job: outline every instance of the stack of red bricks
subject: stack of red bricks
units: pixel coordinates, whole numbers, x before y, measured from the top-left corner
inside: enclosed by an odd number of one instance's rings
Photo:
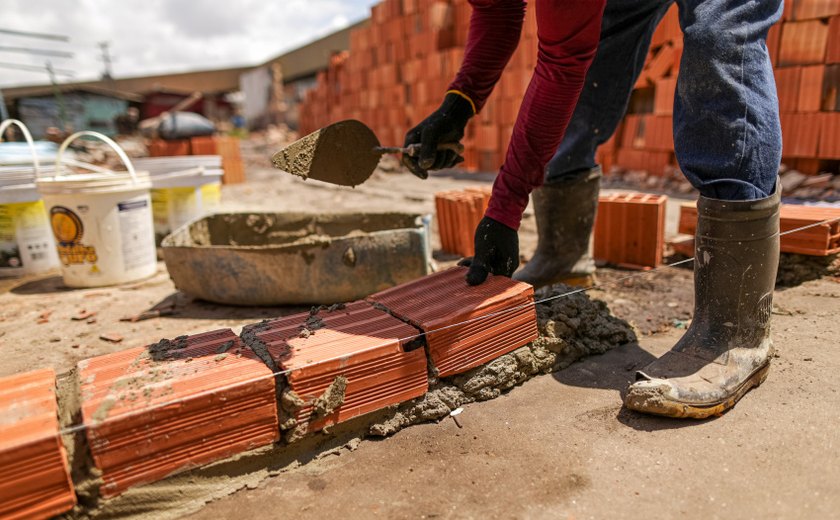
[[[222,159],[222,167],[224,171],[222,181],[225,185],[245,182],[245,173],[238,138],[226,136],[202,136],[188,139],[167,140],[159,139],[152,140],[148,146],[150,157],[161,157],[191,155],[220,155]]]
[[[466,285],[464,268],[457,267],[369,296],[367,300],[329,307],[248,326],[238,337],[229,328],[187,336],[80,361],[75,375],[78,395],[70,395],[62,405],[79,402],[83,427],[78,434],[86,437],[92,459],[77,451],[72,465],[60,437],[58,416],[73,416],[74,410],[57,410],[55,373],[48,369],[0,379],[0,518],[48,518],[69,511],[77,501],[68,467],[81,467],[96,476],[99,497],[115,497],[131,487],[162,480],[167,476],[291,438],[285,433],[302,435],[422,396],[428,390],[429,373],[438,378],[462,373],[534,341],[538,336],[532,286],[494,275],[478,288]]]
[[[781,233],[800,229],[809,226],[813,227],[781,236],[780,240],[781,252],[792,253],[814,256],[827,256],[833,254],[840,253],[840,208],[783,204],[780,211],[780,229]],[[697,208],[695,203],[686,203],[681,206],[681,210],[678,229],[681,234],[695,235],[697,224]],[[680,253],[688,254],[693,251],[693,240],[688,239],[674,245]]]
[[[472,256],[474,252],[474,231],[483,217],[489,203],[491,191],[491,187],[476,187],[463,190],[457,190],[435,193],[436,216],[442,251],[465,256]]]
[[[783,156],[787,164],[804,173],[815,174],[830,167],[825,161],[840,159],[840,0],[796,0],[786,3],[784,21],[771,28],[767,44],[774,62],[783,133]]]
[[[306,134],[335,121],[356,118],[371,127],[384,145],[402,144],[406,131],[437,108],[462,62],[471,12],[467,0],[421,2],[417,0],[386,0],[373,7],[369,25],[351,32],[349,52],[334,55],[327,71],[319,74],[317,87],[307,93],[300,115],[300,133]],[[467,128],[463,169],[493,171],[501,165],[520,104],[536,61],[537,52],[535,15],[531,7],[526,18],[519,47],[511,60],[503,77],[481,113]]]
[[[650,49],[643,69],[635,85],[627,115],[613,137],[614,145],[600,148],[601,162],[605,172],[612,163],[627,169],[645,171],[652,175],[661,176],[676,168],[672,128],[674,95],[683,45],[682,34],[679,24],[677,6],[673,5],[668,11],[652,36]]]
[[[317,87],[308,93],[301,109],[301,133],[309,133],[329,123],[352,118],[370,125],[385,144],[402,144],[404,133],[436,108],[462,60],[471,9],[466,0],[440,0],[428,3],[417,0],[387,0],[373,7],[370,24],[351,33],[350,51],[335,56],[328,70],[319,75]],[[840,3],[836,0],[788,0],[783,19],[771,29],[767,43],[776,72],[781,107],[785,162],[807,174],[836,170],[840,151]],[[597,150],[597,158],[607,172],[613,165],[663,176],[676,171],[672,127],[673,102],[683,45],[676,4],[667,13],[653,35],[645,66],[636,84],[626,118],[611,139]],[[521,101],[536,62],[537,46],[534,7],[529,6],[520,44],[483,111],[466,128],[464,169],[494,171],[501,165]]]

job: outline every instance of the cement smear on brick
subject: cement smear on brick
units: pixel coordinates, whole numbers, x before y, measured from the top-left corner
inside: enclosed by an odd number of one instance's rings
[[[72,478],[78,500],[78,504],[73,511],[77,515],[82,515],[82,511],[88,508],[94,507],[98,504],[99,489],[102,484],[101,473],[93,464],[85,431],[74,427],[82,423],[80,382],[76,368],[69,372],[58,377],[56,383],[57,396],[59,407],[59,426],[63,433],[61,437],[67,454]]]
[[[173,476],[158,482],[130,489],[118,497],[102,501],[95,507],[88,507],[84,513],[78,511],[71,516],[79,518],[174,519],[198,510],[207,502],[224,497],[244,488],[255,488],[265,478],[289,471],[316,460],[355,449],[365,435],[384,436],[392,434],[409,425],[445,418],[453,409],[465,404],[491,399],[538,374],[546,374],[564,368],[583,356],[602,353],[619,345],[635,341],[635,333],[627,323],[612,316],[604,303],[591,300],[586,294],[576,294],[536,306],[540,337],[532,343],[462,375],[434,381],[426,395],[405,404],[376,412],[333,426],[322,432],[306,436],[290,444],[269,446],[226,460]],[[282,408],[295,408],[301,405],[287,389],[280,396]],[[260,324],[242,334],[249,344],[256,344],[254,335]],[[553,291],[537,296],[542,297],[564,293],[571,288],[558,286]]]

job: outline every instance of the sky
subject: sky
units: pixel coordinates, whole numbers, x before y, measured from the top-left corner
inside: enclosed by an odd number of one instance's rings
[[[47,73],[12,70],[1,65],[10,63],[43,67],[48,58],[56,70],[67,70],[76,73],[73,77],[59,76],[59,82],[95,79],[104,71],[99,42],[110,42],[113,76],[120,77],[257,64],[366,17],[374,0],[0,0],[0,29],[64,35],[70,37],[69,43],[17,36],[0,33],[0,87],[48,83]],[[1,48],[10,46],[73,52],[74,58],[49,58],[5,51]]]

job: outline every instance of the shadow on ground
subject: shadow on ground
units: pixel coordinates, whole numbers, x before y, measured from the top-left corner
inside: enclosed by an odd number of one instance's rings
[[[312,306],[272,306],[268,307],[248,306],[236,306],[220,304],[197,299],[180,291],[175,291],[147,310],[147,312],[163,312],[167,317],[178,319],[227,320],[237,320],[248,319],[259,320],[285,316],[309,311]]]
[[[619,423],[635,430],[647,432],[676,429],[697,425],[707,421],[672,419],[646,415],[625,408],[622,404],[628,386],[634,381],[634,373],[657,358],[634,342],[616,348],[602,355],[591,356],[553,374],[555,380],[565,385],[587,388],[615,390],[615,408],[610,408],[608,413],[614,414],[614,419]]]

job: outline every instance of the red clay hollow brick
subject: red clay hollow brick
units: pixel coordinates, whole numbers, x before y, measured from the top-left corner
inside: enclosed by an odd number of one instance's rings
[[[300,432],[309,432],[424,395],[428,388],[426,359],[419,330],[364,301],[360,301],[281,318],[253,326],[252,332],[257,347],[249,341],[253,348],[265,349],[279,370],[289,371],[286,377],[288,387],[298,399],[283,399],[284,402],[298,401],[295,410],[283,410],[281,419],[284,429],[293,427],[286,424],[291,415]],[[346,385],[341,403],[332,410],[318,404],[318,399],[342,377]]]
[[[594,241],[593,248],[595,258],[619,266],[640,269],[651,269],[661,264],[664,244],[665,210],[666,196],[636,193],[603,195],[599,199],[599,204],[594,227]]]
[[[840,252],[840,209],[837,208],[784,204],[780,208],[780,230],[782,234],[780,241],[781,251],[787,253],[795,253],[813,256],[825,256]],[[682,204],[679,225],[679,233],[694,234],[696,230],[697,213],[696,204],[692,203]],[[800,230],[801,228],[822,222],[830,219],[837,219],[830,222]]]
[[[279,436],[275,382],[271,371],[229,328],[160,342],[146,347],[134,348],[82,361],[78,364],[82,403],[82,414],[94,463],[102,472],[101,496],[108,498],[117,495],[132,486],[156,481],[176,472],[224,458],[277,441]]]
[[[367,301],[380,305],[399,317],[424,331],[430,357],[437,375],[444,377],[464,372],[527,344],[537,338],[536,314],[533,302],[533,286],[504,277],[490,275],[485,283],[472,287],[465,282],[466,268],[456,267],[371,295]]]
[[[50,368],[36,371],[0,378],[0,474],[0,519],[42,519],[59,515],[73,508],[76,499],[69,472],[65,450],[60,438],[55,390],[55,374]]]

